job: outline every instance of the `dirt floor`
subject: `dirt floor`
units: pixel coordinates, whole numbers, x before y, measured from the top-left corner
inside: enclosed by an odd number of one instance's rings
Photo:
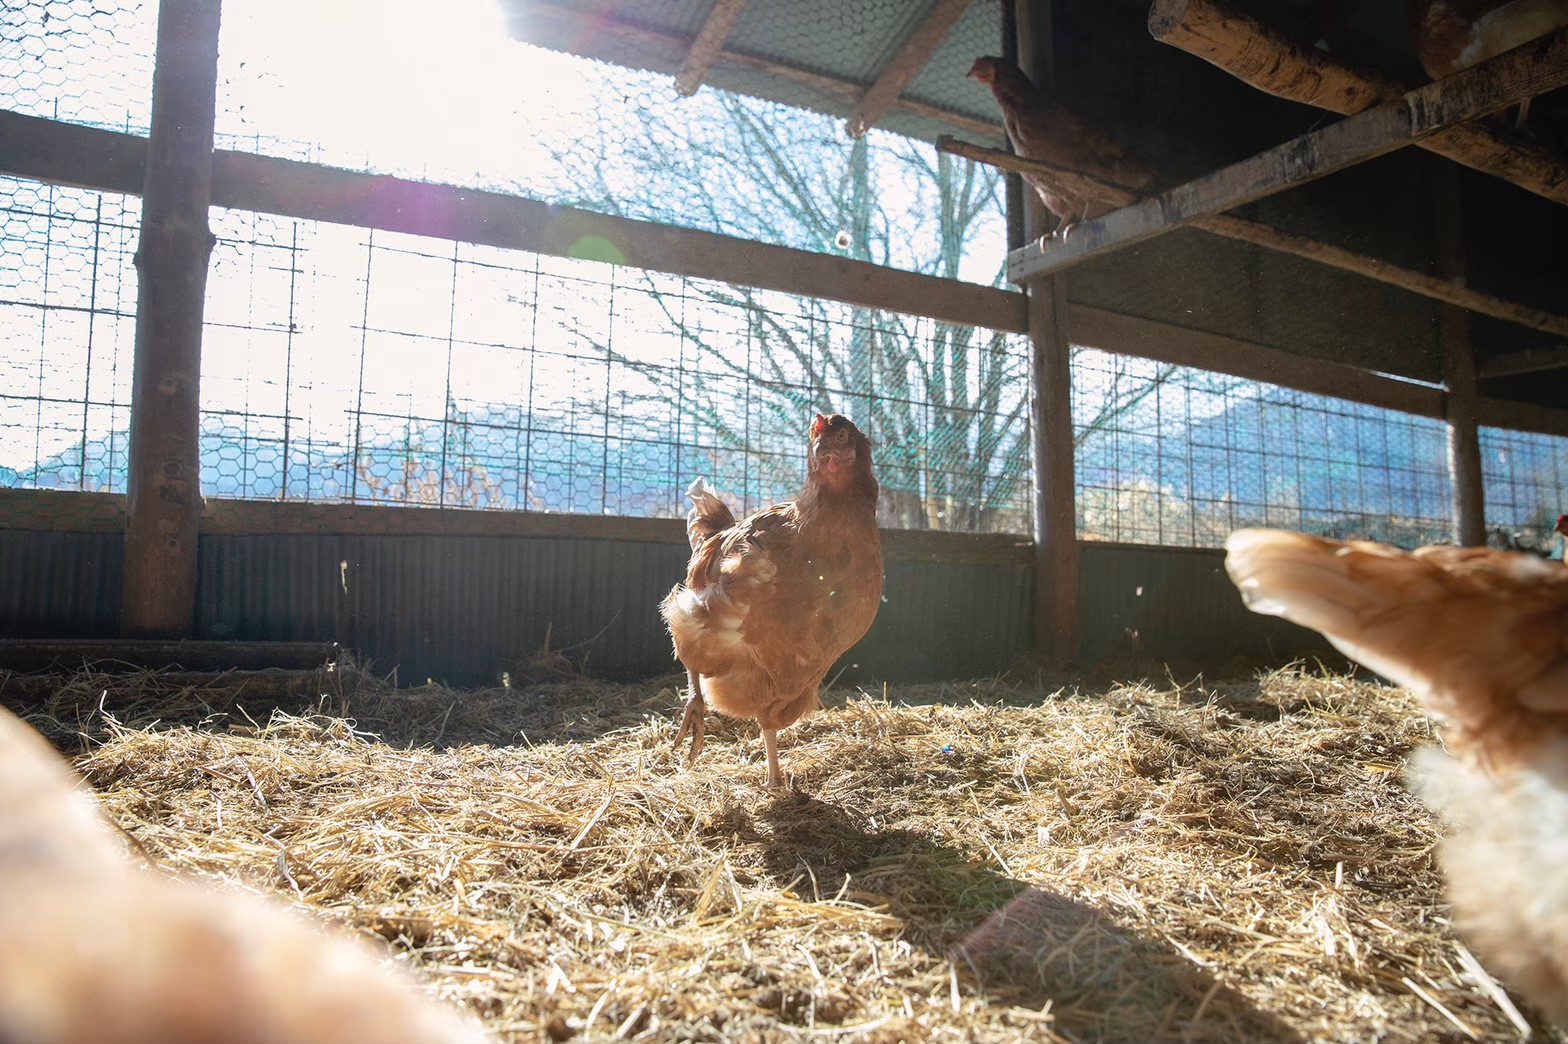
[[[161,687],[156,677],[73,676],[26,716],[67,750],[141,853],[164,868],[280,895],[329,919],[384,938],[446,998],[477,1010],[503,1039],[831,1041],[1503,1040],[1564,1038],[1512,1004],[1451,933],[1432,856],[1436,824],[1401,783],[1405,754],[1436,737],[1408,694],[1329,672],[1295,669],[1233,678],[1008,680],[828,693],[826,711],[783,735],[787,791],[769,794],[756,726],[711,718],[707,748],[694,768],[672,751],[678,678],[636,686],[573,680],[521,690],[393,689],[365,679],[341,685],[315,707],[257,723],[209,692]]]

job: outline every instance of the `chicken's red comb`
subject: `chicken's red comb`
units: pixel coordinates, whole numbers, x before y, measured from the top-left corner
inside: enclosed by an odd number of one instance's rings
[[[827,419],[823,414],[817,413],[810,427],[810,431],[813,436],[819,435],[825,427],[827,423]]]
[[[1556,532],[1568,535],[1568,513],[1559,515],[1554,528]]]

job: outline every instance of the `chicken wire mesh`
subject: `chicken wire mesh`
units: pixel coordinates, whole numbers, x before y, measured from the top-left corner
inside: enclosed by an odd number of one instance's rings
[[[1079,531],[1084,538],[1166,545],[1218,546],[1233,529],[1248,526],[1284,527],[1332,537],[1364,537],[1410,547],[1451,538],[1451,501],[1444,424],[1439,421],[1183,367],[1077,348],[1073,370]]]
[[[788,493],[800,482],[802,426],[816,408],[849,411],[878,440],[887,524],[1028,533],[1027,355],[1020,339],[867,309],[599,265],[217,209],[203,372],[202,458],[208,495],[659,515],[681,513],[685,483],[704,473],[749,509]],[[219,145],[363,170],[472,185],[996,285],[1004,249],[1001,186],[993,170],[935,155],[922,137],[942,127],[907,107],[855,142],[843,134],[844,93],[827,82],[868,80],[889,56],[866,43],[925,13],[920,4],[823,5],[814,22],[789,5],[749,5],[728,49],[764,61],[813,49],[820,82],[768,80],[763,101],[757,66],[724,57],[695,98],[676,98],[666,68],[706,8],[679,2],[598,6],[599,24],[623,26],[582,49],[632,69],[543,49],[578,13],[569,3],[528,5],[452,4],[438,20],[410,3],[226,0],[220,73]],[[1446,536],[1449,511],[1440,424],[1204,373],[1077,349],[1074,362],[1080,532],[1088,538],[1199,546],[1217,544],[1234,525],[1268,524],[1411,543]],[[0,391],[0,483],[118,492],[124,490],[138,200],[3,180],[0,331],[11,346]],[[0,103],[22,112],[145,130],[155,5],[118,0],[29,0],[5,6]],[[1564,492],[1564,440],[1488,432],[1489,516],[1500,533],[1537,526]],[[962,76],[973,56],[997,49],[1000,0],[978,0],[911,84],[905,97],[979,118],[994,116],[988,94]]]
[[[816,409],[840,409],[862,418],[877,444],[885,524],[960,530],[1030,531],[1026,345],[1022,339],[869,310],[575,260],[217,209],[203,351],[202,478],[206,495],[646,515],[680,515],[685,484],[705,474],[748,510],[788,494],[801,480],[803,426]],[[1440,422],[1081,347],[1072,360],[1080,533],[1088,539],[1212,547],[1236,526],[1262,524],[1411,544],[1447,538],[1450,511],[1443,428]],[[0,179],[0,335],[11,348],[0,362],[0,485],[116,492],[125,490],[139,201],[120,196]],[[1482,433],[1489,516],[1499,543],[1550,545],[1549,526],[1568,496],[1568,440],[1488,428]]]
[[[0,108],[66,122],[146,133],[150,120],[150,103],[157,3],[139,0],[8,0],[0,6]]]

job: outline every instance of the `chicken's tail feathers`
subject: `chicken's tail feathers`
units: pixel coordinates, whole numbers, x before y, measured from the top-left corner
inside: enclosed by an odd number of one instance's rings
[[[736,521],[734,514],[704,477],[700,477],[689,486],[687,494],[693,505],[687,516],[687,530],[690,546],[694,551],[713,535],[734,525]]]

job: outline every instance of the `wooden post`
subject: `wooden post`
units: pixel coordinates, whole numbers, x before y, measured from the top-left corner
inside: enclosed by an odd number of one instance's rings
[[[1479,401],[1477,372],[1467,312],[1455,304],[1443,304],[1439,320],[1440,346],[1443,354],[1448,458],[1451,480],[1455,543],[1466,546],[1478,546],[1486,543],[1484,488],[1479,441]],[[1435,173],[1433,200],[1439,265],[1442,276],[1461,282],[1464,276],[1463,214],[1456,169],[1445,163]]]
[[[207,220],[211,191],[220,0],[162,0],[159,6],[150,131],[140,241],[137,252],[138,292],[130,431],[128,498],[121,623],[122,634],[139,637],[179,637],[191,634],[194,622],[198,520],[201,508],[199,464],[199,371],[206,273],[213,241]]]
[[[1031,343],[1031,413],[1034,471],[1034,530],[1033,635],[1035,647],[1042,658],[1056,665],[1069,665],[1076,659],[1079,557],[1076,529],[1075,463],[1071,405],[1071,380],[1066,277],[1058,273],[1029,285],[1027,317]],[[1052,13],[1050,2],[1015,0],[1019,62],[1023,70],[1044,90],[1054,88]],[[1038,240],[1050,227],[1036,193],[1026,192],[1025,239]]]

